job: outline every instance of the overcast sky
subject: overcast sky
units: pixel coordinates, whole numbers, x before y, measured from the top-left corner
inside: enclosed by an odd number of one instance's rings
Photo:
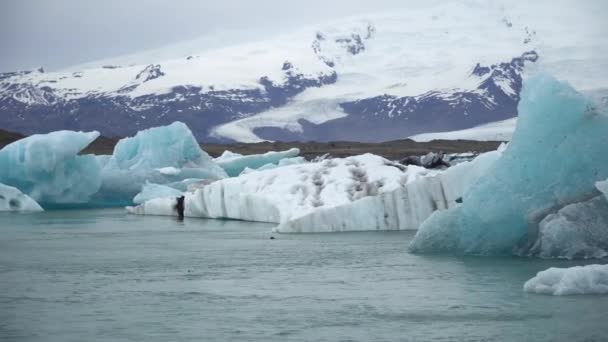
[[[157,0],[0,0],[0,72],[44,66],[48,71],[94,60],[117,56],[194,38],[220,30],[246,30],[251,29],[272,31],[289,29],[306,24],[313,24],[339,17],[382,11],[413,5],[416,1],[392,0],[229,0],[214,1],[202,0],[184,0],[178,1]]]

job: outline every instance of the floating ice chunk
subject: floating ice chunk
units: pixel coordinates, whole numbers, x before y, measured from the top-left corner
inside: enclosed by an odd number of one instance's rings
[[[407,178],[403,178],[401,186],[393,190],[380,193],[376,196],[367,196],[358,200],[333,207],[321,208],[308,213],[297,215],[282,223],[273,230],[277,232],[287,233],[302,232],[329,232],[352,231],[387,230],[414,230],[436,210],[446,209],[458,206],[459,199],[468,188],[501,156],[499,150],[480,155],[471,162],[463,162],[442,172],[427,173],[424,168],[411,165],[407,167]]]
[[[296,148],[293,148],[286,151],[282,151],[278,152],[272,151],[263,154],[253,155],[242,155],[228,151],[226,151],[219,157],[215,159],[215,162],[223,168],[230,177],[235,177],[242,173],[246,168],[253,169],[257,169],[269,164],[278,165],[282,159],[293,158],[299,156],[300,150]]]
[[[87,203],[93,195],[99,190],[101,183],[101,168],[97,159],[91,155],[78,156],[78,153],[99,137],[99,132],[88,132],[58,131],[47,134],[30,136],[7,145],[0,152],[0,182],[17,188],[42,205],[80,204]]]
[[[608,115],[594,108],[592,103],[565,83],[561,83],[546,75],[539,75],[529,80],[524,86],[519,105],[519,119],[512,141],[503,154],[463,197],[463,205],[446,211],[437,212],[422,224],[410,246],[412,252],[446,252],[480,254],[510,254],[518,247],[528,243],[536,234],[527,235],[537,230],[539,222],[549,213],[569,203],[577,202],[597,192],[594,182],[608,178],[608,153],[604,150],[608,143]]]
[[[217,218],[225,218],[276,223],[322,208],[332,207],[351,202],[357,199],[396,189],[401,186],[404,177],[408,177],[405,167],[397,165],[379,156],[368,154],[348,158],[326,160],[322,162],[291,165],[247,174],[214,182],[191,194],[186,194],[185,209],[186,216]],[[423,172],[429,172],[421,168],[417,168]]]
[[[5,211],[26,212],[30,212],[43,211],[42,207],[38,203],[28,196],[24,194],[16,188],[2,184],[0,184],[0,212]]]
[[[185,194],[185,215],[193,217],[224,218],[279,223],[278,232],[323,232],[365,230],[381,230],[414,229],[434,211],[458,205],[457,201],[467,187],[475,181],[499,156],[500,152],[496,151],[481,155],[472,162],[464,162],[442,173],[415,166],[404,167],[377,156],[369,154],[341,159],[327,159],[321,162],[287,166],[280,168],[256,172],[218,181],[204,186],[195,192]],[[166,201],[154,200],[137,207],[128,209],[130,213],[157,215],[175,215],[173,198],[167,198]]]
[[[524,291],[532,293],[555,295],[571,295],[608,294],[608,265],[596,265],[579,266],[568,268],[550,268],[544,271],[539,272],[535,277],[527,281],[524,285]]]
[[[140,204],[155,198],[172,197],[179,197],[183,195],[182,192],[169,186],[149,183],[148,183],[143,186],[142,191],[135,196],[132,203]]]
[[[201,149],[191,132],[186,125],[180,122],[175,122],[169,126],[157,127],[141,131],[134,137],[122,139],[117,144],[111,157],[105,165],[102,171],[103,184],[100,192],[96,200],[108,204],[128,204],[135,195],[140,192],[145,183],[164,184],[179,182],[188,179],[221,179],[227,176],[223,169],[217,165],[209,155]]]

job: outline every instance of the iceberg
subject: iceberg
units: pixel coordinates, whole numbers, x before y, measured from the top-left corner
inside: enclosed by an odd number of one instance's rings
[[[193,217],[233,219],[277,223],[276,232],[287,233],[414,229],[434,211],[458,205],[458,200],[466,189],[500,156],[500,150],[480,155],[473,162],[464,162],[445,171],[430,170],[416,166],[404,166],[375,155],[369,154],[345,158],[330,159],[244,174],[205,185],[193,192],[185,194],[185,215]],[[130,213],[148,215],[175,215],[175,197],[154,199],[136,207],[126,208]]]
[[[99,132],[88,132],[59,131],[41,135],[33,135],[14,142],[4,147],[0,152],[0,183],[17,188],[44,207],[53,206],[66,206],[88,203],[101,186],[101,166],[94,155],[77,155],[99,136]]]
[[[567,84],[559,82],[547,75],[541,74],[529,79],[522,90],[519,106],[519,119],[511,142],[502,155],[464,195],[462,206],[436,212],[422,224],[410,246],[411,252],[445,252],[481,255],[520,253],[534,243],[540,222],[549,214],[554,213],[568,205],[586,200],[598,193],[594,182],[608,178],[608,155],[604,149],[608,144],[608,114],[599,110],[591,101],[580,94]]]
[[[36,212],[43,211],[42,207],[38,203],[28,196],[24,194],[16,188],[2,184],[0,184],[0,212],[4,212],[8,211],[15,212]]]
[[[608,294],[608,265],[603,265],[593,264],[595,265],[579,266],[568,268],[550,268],[540,272],[533,278],[527,281],[524,285],[524,291],[532,293],[554,295],[560,296],[567,295],[580,295],[603,294]]]
[[[281,166],[292,164],[295,162],[302,162],[302,159],[296,159],[282,165],[278,164],[284,159],[295,158],[300,154],[300,150],[297,148],[293,148],[285,151],[271,151],[263,154],[251,155],[243,155],[231,152],[232,151],[226,151],[219,157],[213,160],[223,168],[230,177],[235,177],[239,175],[246,169],[254,170],[262,168],[267,169],[280,165]]]
[[[113,155],[106,161],[101,173],[102,183],[101,189],[94,200],[105,205],[121,205],[130,204],[132,199],[139,193],[147,182],[164,185],[181,182],[187,179],[194,179],[199,180],[206,179],[215,180],[227,177],[225,171],[213,161],[211,157],[201,149],[193,135],[186,125],[180,122],[175,122],[167,126],[152,128],[138,132],[136,136],[120,140],[115,147]]]
[[[374,196],[367,196],[358,200],[333,207],[320,208],[309,213],[299,214],[279,224],[273,231],[283,233],[321,232],[388,230],[416,230],[433,212],[458,206],[463,193],[497,160],[501,153],[502,149],[482,154],[472,161],[461,163],[442,172],[424,172],[424,168],[411,165],[407,167],[408,177],[395,189],[382,192]]]
[[[193,193],[187,193],[185,203],[185,215],[193,217],[220,218],[279,223],[298,215],[303,215],[320,208],[332,207],[351,202],[367,196],[373,196],[379,193],[396,189],[410,177],[417,173],[427,173],[425,169],[417,167],[407,168],[375,155],[367,154],[346,158],[330,159],[315,163],[297,164],[243,174],[237,177],[228,178],[204,185]],[[148,203],[143,204],[136,213],[155,214],[153,210],[147,210]],[[155,209],[160,202],[156,201]]]
[[[141,204],[147,201],[151,200],[155,198],[172,197],[179,197],[183,195],[183,192],[176,189],[170,186],[157,184],[148,183],[143,186],[142,191],[135,196],[132,202],[136,204]]]

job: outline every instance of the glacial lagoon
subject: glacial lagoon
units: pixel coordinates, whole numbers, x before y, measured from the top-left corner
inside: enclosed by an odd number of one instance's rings
[[[548,296],[525,293],[522,288],[525,281],[546,268],[584,265],[584,261],[543,260],[535,258],[489,258],[411,255],[406,250],[415,232],[382,232],[299,234],[271,234],[272,225],[235,221],[188,219],[179,221],[172,217],[130,216],[121,209],[99,210],[62,210],[28,214],[0,213],[0,339],[8,341],[170,341],[344,341],[355,340],[380,341],[603,341],[608,335],[608,296]]]

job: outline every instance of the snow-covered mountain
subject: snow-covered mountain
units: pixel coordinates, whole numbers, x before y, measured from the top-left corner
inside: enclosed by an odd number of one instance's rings
[[[580,89],[597,90],[608,89],[608,45],[604,27],[589,27],[583,40],[566,24],[584,17],[584,11],[557,12],[543,20],[526,6],[526,11],[474,2],[464,2],[417,8],[400,12],[345,19],[274,36],[264,36],[247,43],[198,50],[190,44],[188,49],[168,47],[161,54],[172,58],[154,59],[159,53],[142,53],[53,72],[39,70],[0,74],[0,127],[28,134],[62,129],[99,130],[103,135],[116,136],[130,135],[144,128],[167,124],[177,120],[187,123],[200,141],[333,140],[379,141],[403,138],[420,133],[461,130],[516,116],[522,79],[539,67],[568,80]]]

